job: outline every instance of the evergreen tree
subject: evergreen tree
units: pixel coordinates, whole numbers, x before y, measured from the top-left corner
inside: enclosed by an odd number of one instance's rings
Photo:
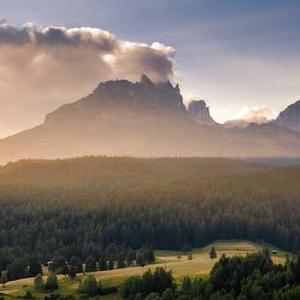
[[[45,288],[45,284],[43,278],[41,274],[38,274],[34,279],[34,285],[36,290],[43,290]]]
[[[213,259],[217,258],[217,256],[216,251],[214,246],[212,246],[209,253],[210,258]]]
[[[98,285],[95,276],[91,275],[87,275],[84,280],[79,289],[80,293],[84,294],[90,297],[97,295],[98,291]]]
[[[5,270],[4,269],[1,273],[1,279],[0,277],[2,286],[6,286],[4,285],[6,284],[8,280],[7,271]]]
[[[45,289],[48,290],[54,290],[58,289],[58,285],[57,278],[56,274],[53,271],[48,277],[45,284]]]
[[[68,268],[68,275],[70,279],[75,279],[76,277],[76,267],[72,265],[69,265]]]

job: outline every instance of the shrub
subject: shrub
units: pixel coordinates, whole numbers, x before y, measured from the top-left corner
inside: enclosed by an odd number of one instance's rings
[[[58,289],[58,285],[57,278],[56,274],[52,272],[48,277],[46,281],[45,288],[47,290],[54,290]]]
[[[87,275],[79,289],[80,293],[81,293],[86,295],[92,297],[96,295],[97,295],[98,291],[98,285],[95,276],[91,275]]]

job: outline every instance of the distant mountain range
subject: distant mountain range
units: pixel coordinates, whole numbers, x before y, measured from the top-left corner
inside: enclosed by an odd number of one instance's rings
[[[134,83],[126,80],[109,81],[100,84],[91,94],[76,102],[62,106],[46,116],[44,123],[39,126],[0,140],[0,162],[4,163],[8,161],[24,158],[61,158],[86,155],[108,155],[154,157],[165,156],[202,156],[235,157],[273,157],[277,156],[294,157],[300,156],[300,101],[290,106],[280,114],[276,120],[259,124],[254,123],[235,126],[223,126],[214,121],[205,102],[201,100],[193,100],[186,109],[178,85],[174,86],[169,82],[155,83],[143,74],[140,81]]]

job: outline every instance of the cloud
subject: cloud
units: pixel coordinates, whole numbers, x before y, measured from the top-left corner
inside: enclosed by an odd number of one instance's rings
[[[241,108],[241,109],[236,115],[235,119],[240,119],[248,121],[258,122],[258,123],[273,119],[277,116],[277,113],[273,110],[267,106],[257,106],[253,107],[245,106]]]
[[[124,78],[136,81],[143,72],[155,81],[162,81],[173,78],[174,70],[174,49],[159,43],[148,44],[126,41],[118,38],[114,35],[101,29],[88,27],[72,28],[50,26],[46,27],[40,27],[30,24],[19,27],[9,25],[4,19],[0,24],[0,136],[17,131],[41,122],[45,114],[64,103],[76,100],[92,90],[101,81],[118,78]]]

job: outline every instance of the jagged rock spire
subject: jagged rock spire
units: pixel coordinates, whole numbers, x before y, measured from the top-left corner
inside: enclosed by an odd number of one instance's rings
[[[213,119],[210,114],[209,108],[204,100],[192,100],[189,104],[187,110],[188,113],[193,120],[199,123],[207,125],[215,125],[217,124]]]

